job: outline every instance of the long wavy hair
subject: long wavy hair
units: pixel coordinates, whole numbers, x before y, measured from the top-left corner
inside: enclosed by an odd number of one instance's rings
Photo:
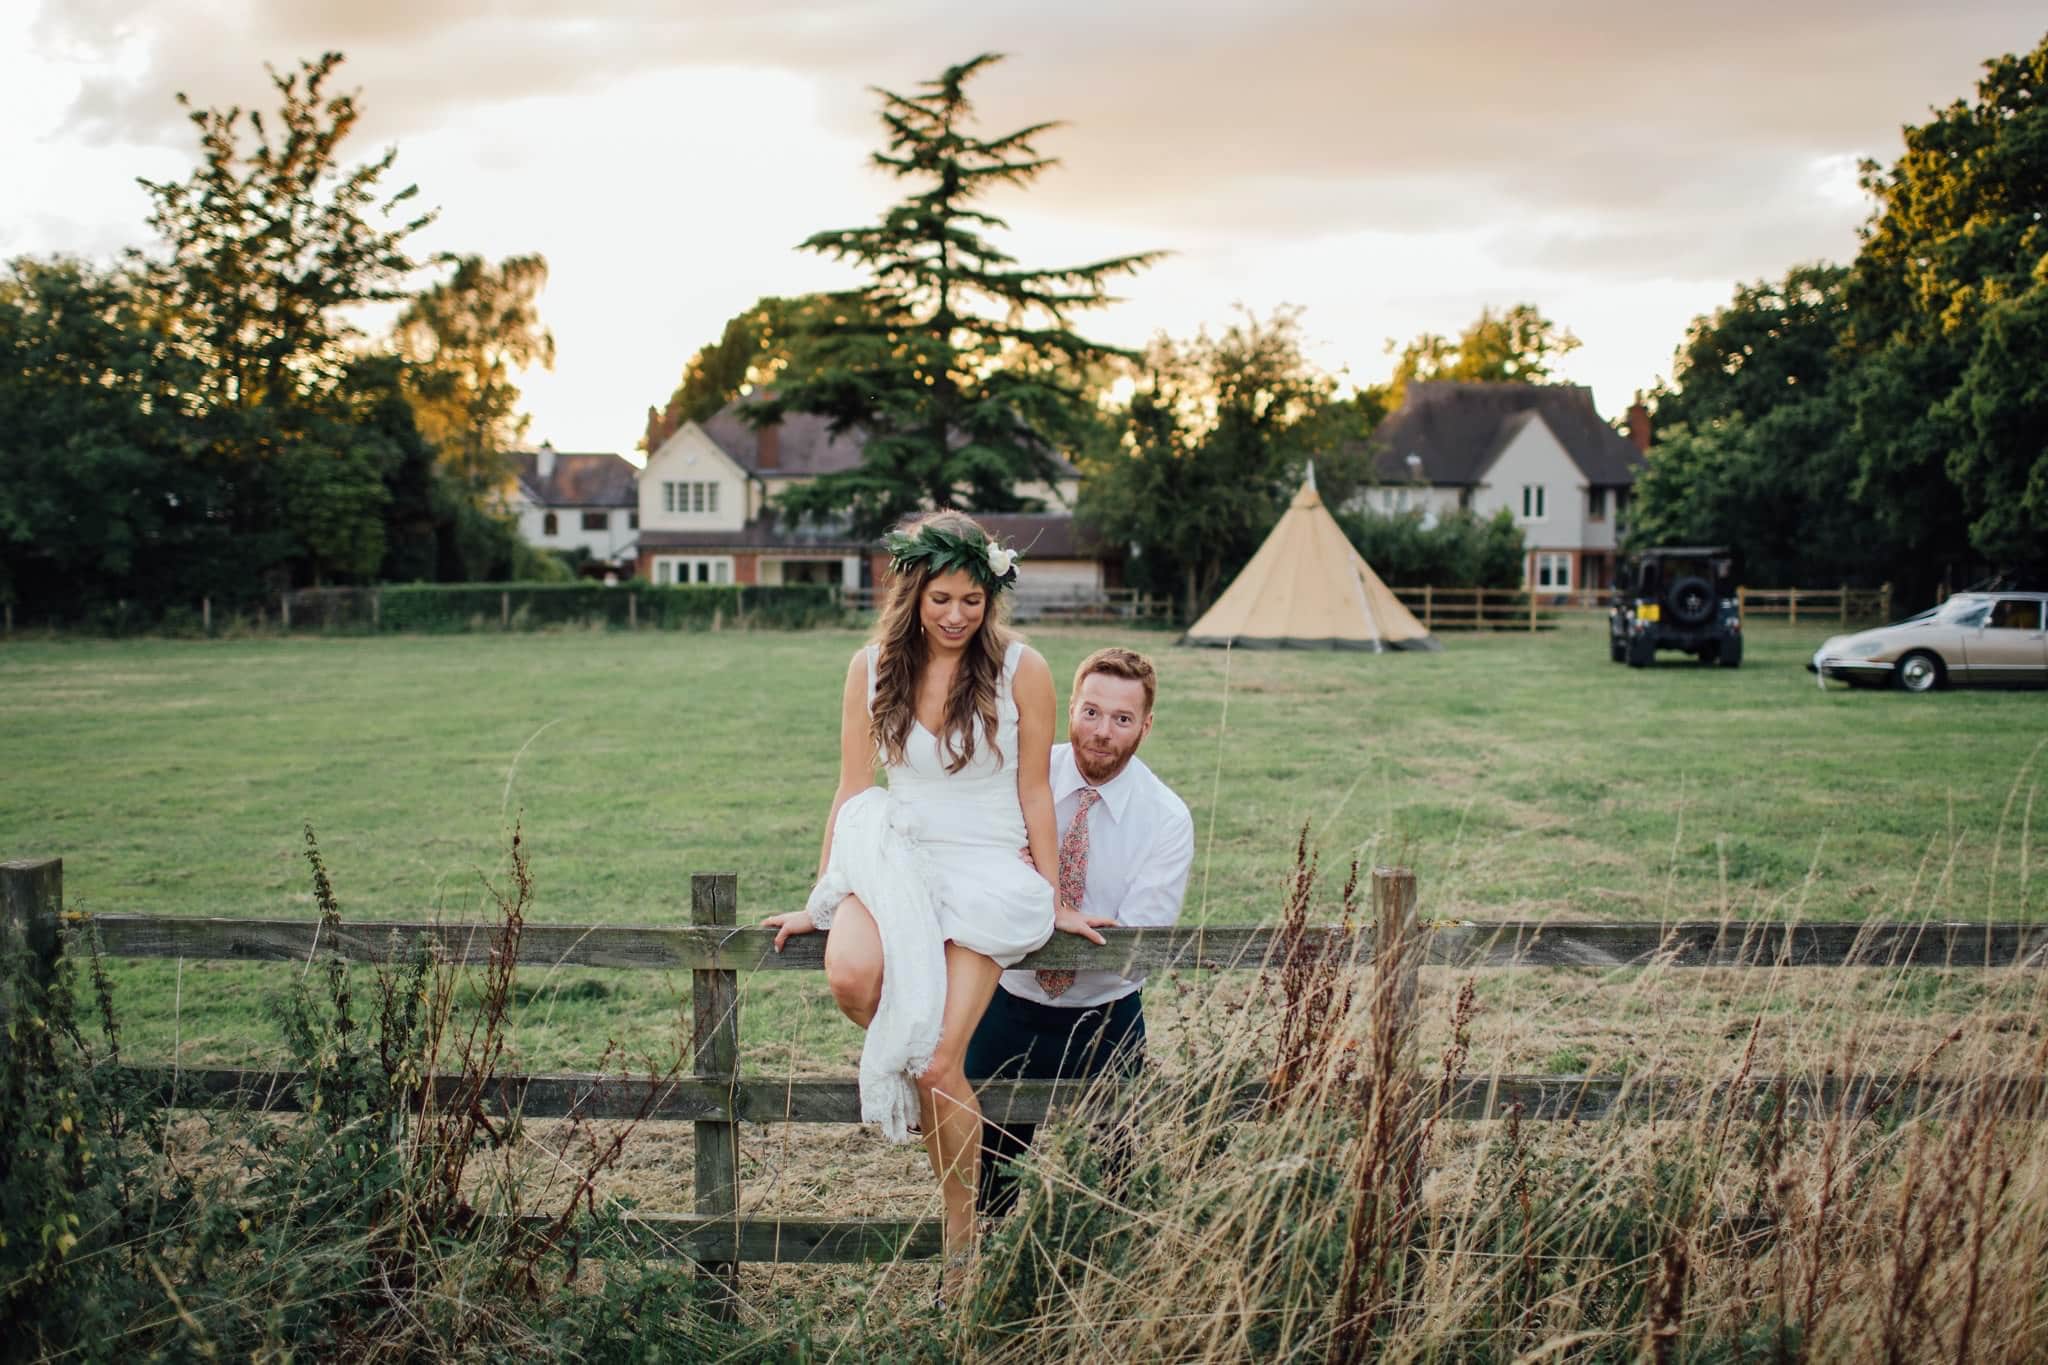
[[[872,637],[879,646],[874,699],[870,711],[870,731],[875,746],[889,765],[901,765],[915,717],[915,702],[928,654],[920,619],[920,602],[933,573],[928,561],[893,576]],[[967,645],[946,701],[940,736],[940,751],[949,773],[957,773],[974,759],[977,728],[999,760],[997,697],[1003,663],[1010,640],[1007,594],[989,589],[982,623]],[[932,513],[904,525],[910,533],[930,524],[955,534],[988,534],[967,514],[951,510]]]

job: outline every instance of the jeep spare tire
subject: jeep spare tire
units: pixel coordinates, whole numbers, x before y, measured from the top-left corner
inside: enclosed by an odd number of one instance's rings
[[[1712,616],[1715,604],[1714,586],[1706,579],[1698,576],[1689,576],[1680,579],[1672,585],[1668,598],[1674,619],[1686,625],[1703,625]]]

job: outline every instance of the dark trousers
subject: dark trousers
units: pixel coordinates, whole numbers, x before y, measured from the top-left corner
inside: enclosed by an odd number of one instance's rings
[[[1135,1074],[1144,1061],[1145,1023],[1137,991],[1103,1006],[1065,1007],[1023,999],[999,987],[968,1045],[964,1067],[968,1080],[1089,1078],[1111,1070],[1124,1075]],[[1022,1155],[1035,1137],[1035,1124],[1009,1122],[1000,1104],[985,1103],[977,1210],[993,1217],[1008,1212],[1017,1198],[1013,1176],[1002,1170],[1004,1163]]]

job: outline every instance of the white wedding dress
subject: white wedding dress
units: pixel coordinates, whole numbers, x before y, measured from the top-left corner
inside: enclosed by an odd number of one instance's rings
[[[821,928],[846,894],[858,895],[879,926],[884,964],[880,1001],[864,1042],[860,1068],[861,1120],[880,1124],[890,1141],[906,1141],[919,1116],[913,1079],[926,1069],[939,1041],[946,989],[944,943],[951,941],[1009,966],[1048,941],[1053,931],[1054,891],[1024,854],[1028,841],[1018,790],[1018,716],[1012,682],[1023,645],[1013,641],[1006,653],[997,693],[999,757],[979,733],[973,760],[957,772],[948,774],[939,738],[914,722],[901,765],[884,766],[887,785],[862,792],[844,803],[837,814],[828,866],[806,903]],[[867,648],[869,707],[873,705],[878,645]]]

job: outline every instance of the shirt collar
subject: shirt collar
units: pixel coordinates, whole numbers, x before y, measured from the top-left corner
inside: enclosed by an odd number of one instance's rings
[[[1142,761],[1133,755],[1121,772],[1107,783],[1096,787],[1102,805],[1114,820],[1121,824],[1127,810],[1137,798],[1141,785]],[[1071,744],[1063,744],[1055,747],[1050,777],[1053,796],[1056,802],[1063,800],[1089,785],[1082,776],[1072,755]]]

